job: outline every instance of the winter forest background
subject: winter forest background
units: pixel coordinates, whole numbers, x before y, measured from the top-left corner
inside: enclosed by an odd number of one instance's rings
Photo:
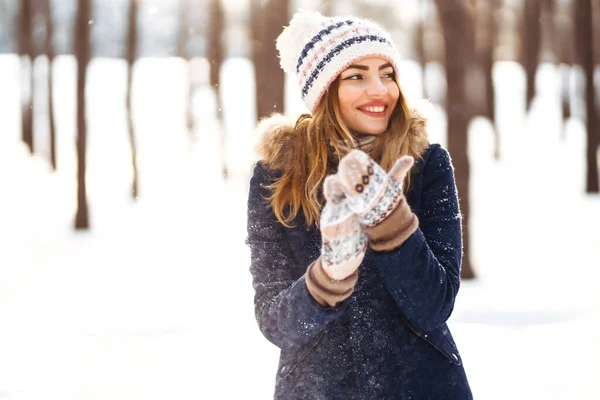
[[[463,282],[450,323],[477,399],[597,399],[600,391],[595,382],[600,351],[600,203],[598,169],[600,153],[600,0],[157,0],[0,0],[0,399],[266,399],[272,397],[278,350],[261,336],[254,319],[248,249],[245,245],[248,179],[255,158],[253,129],[258,119],[277,110],[296,115],[305,111],[292,77],[285,77],[279,68],[273,42],[294,11],[304,7],[330,15],[354,14],[374,19],[391,31],[404,59],[400,76],[404,92],[414,101],[427,97],[431,139],[449,149],[453,159],[465,223]]]

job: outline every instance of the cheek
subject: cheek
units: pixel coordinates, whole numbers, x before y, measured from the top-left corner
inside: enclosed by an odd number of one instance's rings
[[[388,88],[388,92],[395,104],[399,98],[400,92],[399,88],[398,87],[395,83],[391,83]]]
[[[349,87],[345,86],[339,88],[338,93],[338,98],[341,114],[347,114],[353,112],[353,105],[358,96],[357,97],[356,91]]]

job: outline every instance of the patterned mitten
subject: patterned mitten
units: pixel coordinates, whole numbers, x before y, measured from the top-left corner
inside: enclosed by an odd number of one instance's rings
[[[324,194],[326,201],[320,217],[320,227],[322,238],[321,259],[323,271],[333,280],[342,280],[353,274],[363,260],[367,246],[368,238],[361,228],[357,217],[348,206],[342,185],[337,175],[329,175],[324,182]]]
[[[347,196],[346,202],[349,208],[358,215],[360,224],[369,227],[377,226],[394,211],[403,198],[402,184],[404,179],[414,162],[413,156],[404,156],[398,159],[388,174],[372,159],[365,153],[359,150],[353,150],[340,161],[338,175]]]

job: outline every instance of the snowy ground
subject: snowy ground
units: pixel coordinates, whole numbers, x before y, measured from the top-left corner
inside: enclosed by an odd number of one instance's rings
[[[18,140],[18,71],[16,57],[2,56],[0,60],[0,188],[0,399],[268,399],[272,394],[278,351],[259,334],[253,314],[248,251],[245,245],[245,206],[254,110],[252,101],[253,85],[247,60],[231,59],[224,65],[222,86],[228,138],[229,181],[220,179],[218,138],[212,116],[215,106],[209,91],[201,87],[194,101],[198,125],[193,139],[184,131],[184,66],[178,59],[142,60],[138,63],[134,85],[142,198],[133,204],[128,197],[131,172],[124,111],[125,67],[122,61],[95,59],[89,71],[89,190],[92,231],[75,234],[71,229],[75,206],[74,103],[74,60],[59,56],[55,67],[59,142],[59,172],[51,173],[47,167],[43,93],[37,98],[41,115],[38,131],[40,155],[30,158]],[[600,267],[600,196],[584,196],[584,129],[578,118],[565,125],[563,141],[556,97],[556,68],[546,65],[538,73],[539,93],[530,119],[523,114],[524,75],[518,65],[497,64],[498,100],[503,159],[493,161],[490,125],[483,119],[475,119],[470,129],[472,172],[472,255],[480,279],[463,284],[451,322],[476,399],[597,399],[600,393],[595,381],[600,350]],[[416,66],[406,62],[403,76],[407,92],[419,93],[421,80]],[[435,111],[431,137],[444,144],[443,115]],[[199,60],[196,79],[202,84],[206,75],[206,64]],[[302,106],[298,100],[290,101],[290,112],[299,112]],[[290,85],[289,99],[297,95]]]

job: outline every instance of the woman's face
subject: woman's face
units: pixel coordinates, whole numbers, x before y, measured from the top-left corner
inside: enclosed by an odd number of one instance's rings
[[[342,118],[347,127],[354,133],[362,134],[379,135],[387,129],[391,115],[396,106],[400,92],[398,85],[396,84],[394,70],[389,62],[380,58],[367,58],[354,63],[340,74],[338,91],[339,105]]]

